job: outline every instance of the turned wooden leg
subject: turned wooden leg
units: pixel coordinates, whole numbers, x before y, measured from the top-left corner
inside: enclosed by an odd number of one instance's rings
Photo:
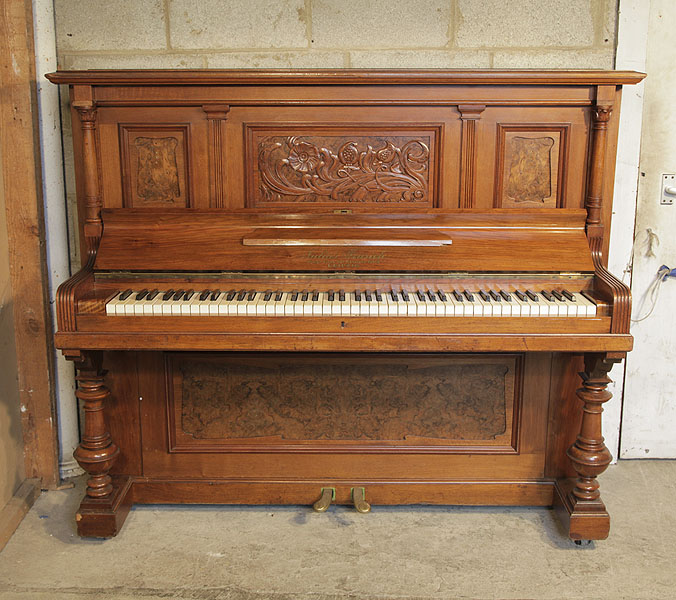
[[[604,472],[612,460],[612,456],[604,443],[602,432],[602,422],[603,404],[612,398],[612,394],[606,389],[611,380],[607,376],[615,361],[607,360],[604,355],[591,354],[585,356],[585,372],[580,374],[583,383],[576,393],[578,397],[583,403],[583,413],[580,431],[574,443],[569,449],[567,453],[578,476],[572,492],[577,499],[583,501],[594,501],[600,498],[597,476]]]
[[[84,402],[85,425],[82,440],[73,455],[79,464],[90,476],[87,485],[87,496],[94,498],[103,498],[109,496],[113,490],[109,472],[118,456],[120,450],[113,442],[109,433],[106,428],[104,417],[104,404],[110,397],[109,389],[104,385],[104,377],[105,373],[101,368],[101,353],[83,353],[80,360],[76,361],[78,388],[75,395]]]
[[[612,398],[612,394],[606,389],[610,381],[608,374],[614,363],[619,362],[624,355],[606,354],[585,354],[585,371],[581,373],[582,387],[576,391],[576,395],[583,403],[580,431],[575,441],[568,450],[567,454],[577,475],[575,480],[557,480],[558,507],[566,509],[560,512],[568,525],[570,538],[578,540],[585,539],[605,539],[609,531],[609,516],[601,499],[597,477],[606,470],[612,459],[611,454],[605,445],[602,433],[602,422],[603,404]]]

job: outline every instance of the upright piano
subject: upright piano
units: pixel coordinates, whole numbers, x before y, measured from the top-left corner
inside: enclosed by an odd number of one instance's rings
[[[70,85],[82,269],[58,289],[56,346],[77,366],[77,395],[84,407],[84,431],[75,457],[89,476],[86,494],[76,517],[80,536],[116,536],[132,504],[153,503],[305,504],[321,512],[337,502],[367,513],[369,506],[419,504],[554,506],[572,540],[604,539],[610,530],[597,479],[612,459],[601,434],[602,404],[610,399],[608,371],[631,350],[629,289],[606,270],[621,85],[639,83],[643,74],[618,71],[172,71],[62,71],[48,75],[51,82]]]

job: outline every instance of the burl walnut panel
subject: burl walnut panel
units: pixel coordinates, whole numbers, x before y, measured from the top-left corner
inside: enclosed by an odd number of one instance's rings
[[[515,357],[393,357],[347,356],[322,358],[315,356],[265,356],[260,358],[194,357],[176,355],[168,360],[174,450],[207,443],[211,445],[260,438],[283,442],[314,441],[372,441],[419,442],[423,439],[446,444],[456,442],[503,446],[511,443],[513,410],[515,401]]]
[[[498,131],[496,181],[496,197],[495,206],[505,208],[554,208],[562,206],[564,186],[563,179],[569,127],[566,125],[540,126],[508,125],[498,124]]]
[[[155,207],[159,208],[180,207],[190,207],[190,198],[188,186],[189,126],[172,125],[161,127],[128,126],[121,124],[120,129],[123,169],[123,178],[125,182],[124,197],[124,206],[142,208]]]

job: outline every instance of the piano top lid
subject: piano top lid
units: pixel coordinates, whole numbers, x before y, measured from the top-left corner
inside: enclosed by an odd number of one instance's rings
[[[145,271],[291,271],[426,272],[558,272],[591,273],[594,268],[584,228],[586,211],[579,209],[541,209],[536,213],[512,209],[442,211],[396,214],[281,214],[189,209],[178,209],[162,211],[138,209],[108,209],[103,211],[103,232],[95,264],[96,270]]]
[[[164,70],[62,70],[46,74],[47,80],[59,84],[114,85],[321,85],[574,85],[618,85],[638,83],[645,77],[644,73],[633,71],[589,70],[495,70],[489,69],[461,70],[428,69],[424,70],[390,69],[291,70],[287,69],[257,70],[253,69],[213,70],[168,69]]]

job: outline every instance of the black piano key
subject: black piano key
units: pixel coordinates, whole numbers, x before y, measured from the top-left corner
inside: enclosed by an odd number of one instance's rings
[[[251,302],[254,301],[258,293],[254,290],[250,290],[247,297],[247,302]]]
[[[556,290],[552,290],[551,294],[559,301],[561,302],[565,302],[565,298],[564,297],[561,293]]]
[[[128,289],[124,291],[119,295],[119,300],[123,301],[130,297],[134,290]]]
[[[268,290],[264,292],[263,300],[266,302],[270,301],[271,298],[273,293],[271,290]]]
[[[244,300],[247,294],[247,291],[245,290],[240,290],[237,296],[237,301],[242,302],[240,301]]]
[[[511,295],[507,292],[503,290],[500,290],[499,292],[503,299],[504,299],[508,302],[510,302],[513,300],[512,299]]]
[[[345,291],[343,290],[339,290],[338,294],[339,300],[340,302],[344,302],[346,300]]]
[[[222,293],[220,290],[213,290],[210,297],[209,296],[209,301],[214,302],[219,298]],[[235,296],[237,291],[231,290],[227,297],[226,296],[226,300],[232,300]]]
[[[381,292],[378,290],[376,290],[375,293],[375,298],[377,302],[383,302],[383,298]]]
[[[399,300],[399,298],[397,293],[395,290],[391,290],[390,294],[393,301],[398,302]]]
[[[335,293],[333,290],[329,290],[327,293],[328,301],[331,302],[335,301]]]
[[[483,290],[479,290],[479,295],[483,301],[484,300],[486,302],[490,302],[490,298]]]
[[[403,289],[401,291],[401,295],[403,299],[405,302],[409,302],[410,298],[407,290]]]
[[[316,291],[316,290],[312,292],[312,301],[314,302],[318,302],[319,300],[319,291]]]
[[[493,300],[497,302],[501,302],[502,299],[500,295],[494,291],[493,290],[489,290],[489,294]]]
[[[307,290],[303,290],[301,293],[301,301],[305,302],[308,301],[309,297],[309,291]]]
[[[438,299],[445,303],[447,301],[447,297],[445,293],[443,291],[439,290],[437,292]]]
[[[528,298],[527,296],[520,291],[518,290],[517,289],[514,293],[520,301],[525,302],[527,302]]]
[[[368,302],[371,302],[373,298],[372,294],[370,290],[366,290],[364,293],[365,300]]]
[[[228,290],[226,297],[226,301],[231,301],[235,298],[237,294],[236,290],[230,290],[229,292]],[[213,300],[213,295],[212,298]]]
[[[211,292],[211,290],[207,290],[209,289],[202,291],[199,297],[200,302],[201,301],[205,301],[210,296]]]
[[[425,302],[426,300],[424,293],[421,291],[420,290],[416,291],[416,293],[417,296],[419,301],[421,302]]]
[[[550,294],[545,290],[541,290],[540,294],[548,301],[551,302],[555,301],[554,300],[553,296]]]
[[[184,297],[184,301],[190,301],[194,294],[194,290],[190,289],[191,290],[186,291]]]
[[[278,290],[278,291],[275,292],[275,301],[277,302],[281,301],[283,296],[283,292]]]
[[[299,292],[294,290],[294,291],[291,292],[291,301],[295,302],[298,300]]]
[[[463,301],[463,296],[456,290],[454,290],[451,292],[455,300],[462,303]]]
[[[157,289],[153,289],[155,290],[150,291],[146,297],[146,301],[148,301],[148,302],[152,301],[156,298],[159,293],[159,290]]]
[[[177,290],[173,296],[172,301],[180,301],[185,293],[185,291],[183,290]]]
[[[466,299],[470,302],[474,302],[474,297],[472,293],[467,290],[463,290],[463,294]]]
[[[561,292],[565,298],[572,302],[576,301],[575,300],[575,298],[574,294],[573,294],[567,290],[563,289]]]
[[[428,297],[430,301],[435,302],[436,300],[436,296],[434,292],[430,290],[427,290],[427,297]]]
[[[144,299],[147,295],[149,291],[148,289],[144,289],[137,293],[137,294],[135,298],[136,301],[139,301]]]
[[[359,290],[355,290],[354,294],[354,298],[356,302],[361,302],[361,291]]]
[[[530,290],[526,290],[525,292],[529,299],[535,302],[539,302],[539,297],[535,293]]]

